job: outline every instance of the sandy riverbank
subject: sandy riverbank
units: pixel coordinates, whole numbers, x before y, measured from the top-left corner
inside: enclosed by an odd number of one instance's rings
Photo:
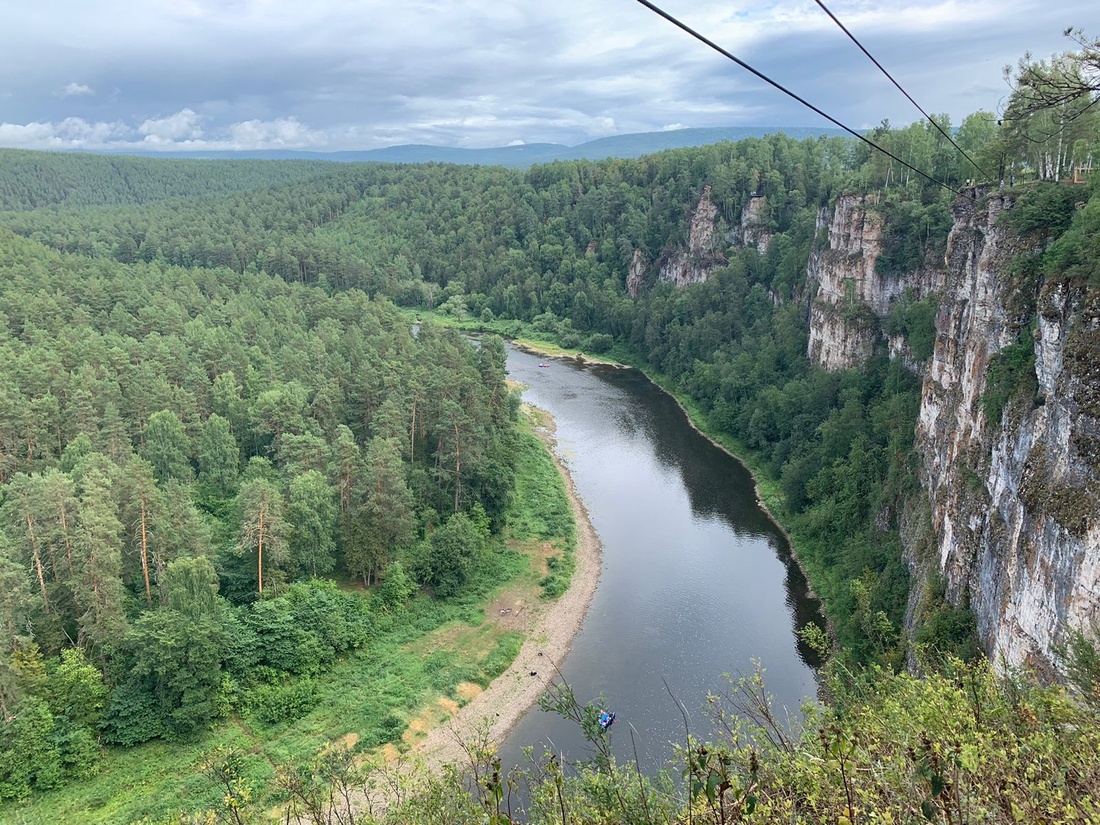
[[[577,361],[589,365],[598,365],[620,369],[631,369],[629,365],[591,355],[587,355],[582,352],[577,352],[529,341],[517,340],[512,340],[511,344],[520,351],[553,359]]]
[[[539,602],[526,639],[511,666],[444,724],[432,730],[417,746],[416,754],[430,770],[444,764],[463,762],[467,757],[461,743],[472,741],[480,728],[487,722],[489,739],[498,746],[555,677],[555,666],[563,660],[580,628],[599,581],[601,567],[600,556],[601,545],[584,506],[577,495],[567,468],[553,450],[554,436],[550,429],[538,426],[535,431],[547,446],[564,481],[576,525],[575,568],[569,589],[554,602]]]

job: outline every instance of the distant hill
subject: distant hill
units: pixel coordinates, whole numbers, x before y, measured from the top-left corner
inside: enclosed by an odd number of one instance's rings
[[[137,156],[75,152],[47,152],[0,148],[0,211],[17,211],[56,205],[80,207],[147,203],[172,198],[204,196],[251,190],[332,171],[331,166],[316,156],[281,164],[263,163],[235,157],[236,162],[198,160],[191,156],[181,155],[165,160],[149,154]]]
[[[444,163],[471,165],[500,165],[516,168],[562,160],[621,158],[633,158],[665,150],[762,137],[769,134],[782,133],[796,139],[823,136],[833,137],[847,135],[842,130],[830,127],[802,127],[754,126],[699,128],[629,134],[602,138],[570,147],[561,144],[539,143],[480,149],[471,149],[409,144],[364,151],[322,152],[287,150],[193,152],[156,153],[156,157],[177,157],[215,159],[322,160],[335,162]]]

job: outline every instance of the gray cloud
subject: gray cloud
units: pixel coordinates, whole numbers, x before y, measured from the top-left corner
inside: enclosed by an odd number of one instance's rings
[[[473,147],[544,141],[574,143],[614,133],[712,125],[820,125],[823,121],[636,4],[555,3],[407,0],[399,5],[367,0],[146,0],[61,0],[50,4],[11,4],[0,39],[0,144],[52,148],[276,148],[351,149],[414,142]],[[834,0],[829,6],[930,112],[948,112],[955,122],[978,108],[995,109],[1007,93],[1000,70],[1029,50],[1041,56],[1069,47],[1060,31],[1093,19],[1092,0],[1066,0],[1054,17],[1040,0]],[[830,113],[858,129],[887,118],[899,125],[920,117],[810,0],[667,0],[667,9]]]

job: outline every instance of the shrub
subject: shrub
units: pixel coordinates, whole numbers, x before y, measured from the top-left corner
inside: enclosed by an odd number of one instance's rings
[[[304,716],[316,705],[318,697],[316,685],[311,678],[302,678],[280,685],[262,685],[252,690],[247,699],[251,717],[260,723],[271,725],[289,722]]]
[[[982,405],[988,422],[992,425],[999,425],[1006,405],[1013,398],[1036,398],[1038,386],[1035,370],[1034,344],[1030,331],[1025,329],[1021,334],[1021,342],[1003,348],[990,362],[988,370],[986,387],[982,397]]]

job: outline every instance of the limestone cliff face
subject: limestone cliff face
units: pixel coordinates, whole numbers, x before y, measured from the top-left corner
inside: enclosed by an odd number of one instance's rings
[[[772,236],[767,197],[761,195],[749,197],[742,209],[740,224],[730,232],[730,240],[734,245],[755,247],[759,255],[765,255],[770,247]]]
[[[1034,392],[1025,387],[1010,398],[999,421],[988,421],[982,399],[986,392],[990,363],[1031,321],[1010,278],[1012,258],[1039,242],[1023,242],[996,223],[1001,212],[1013,205],[1010,197],[994,195],[985,199],[960,199],[954,210],[955,223],[949,237],[934,353],[924,380],[916,443],[922,462],[922,482],[929,497],[939,565],[952,603],[969,605],[976,616],[980,638],[991,657],[1016,665],[1026,664],[1053,676],[1059,669],[1053,649],[1064,640],[1067,628],[1086,627],[1100,618],[1100,368],[1094,356],[1100,339],[1100,306],[1089,306],[1081,290],[1055,280],[1041,285],[1035,336]]]
[[[645,274],[646,266],[641,250],[635,249],[626,278],[626,289],[628,294],[633,298],[637,298]]]
[[[674,282],[678,286],[707,281],[718,267],[726,265],[728,261],[723,253],[721,244],[726,243],[738,246],[753,246],[761,256],[767,253],[772,237],[767,199],[763,196],[750,197],[742,209],[740,225],[720,234],[717,220],[718,210],[712,199],[712,186],[706,185],[691,217],[687,247],[668,252],[655,263],[659,280]],[[627,275],[626,286],[628,294],[636,298],[642,286],[649,263],[641,250],[635,250]]]
[[[880,336],[878,319],[888,313],[891,304],[905,290],[906,280],[881,276],[875,268],[882,251],[883,222],[880,214],[874,210],[877,198],[872,195],[846,195],[838,198],[832,210],[822,209],[818,215],[818,232],[827,227],[827,240],[812,251],[808,266],[808,277],[816,292],[810,311],[809,358],[828,370],[846,369],[860,366],[869,359]]]
[[[828,370],[860,367],[880,345],[924,379],[915,441],[926,499],[910,502],[900,521],[914,583],[908,622],[911,630],[932,571],[942,574],[949,601],[974,611],[981,641],[993,660],[1031,667],[1052,678],[1062,669],[1055,652],[1070,629],[1100,626],[1100,295],[1065,277],[1050,277],[1038,284],[1018,275],[1017,260],[1041,249],[1043,238],[1019,238],[997,219],[1014,205],[1013,194],[968,189],[953,207],[954,220],[943,261],[904,275],[883,275],[876,266],[883,251],[883,221],[874,195],[844,195],[818,213],[819,239],[806,266],[811,296],[809,357]],[[659,277],[682,284],[705,280],[717,265],[715,210],[708,186],[692,216],[688,249],[667,256],[659,265]],[[904,336],[883,333],[883,321],[906,290],[917,300],[933,294],[939,299],[932,359],[920,362],[913,357]],[[766,251],[770,237],[752,232],[763,227],[767,203],[755,197],[743,207],[741,227],[732,229],[725,240]],[[1018,366],[1002,405],[987,403],[992,362],[1001,370],[1009,346]],[[626,283],[635,295],[647,268],[641,252],[635,252]]]
[[[716,239],[718,235],[716,225],[717,208],[711,198],[711,185],[706,185],[691,218],[687,250],[676,251],[667,256],[660,263],[659,276],[661,280],[672,281],[678,286],[706,281],[717,267],[728,263],[717,249]]]

